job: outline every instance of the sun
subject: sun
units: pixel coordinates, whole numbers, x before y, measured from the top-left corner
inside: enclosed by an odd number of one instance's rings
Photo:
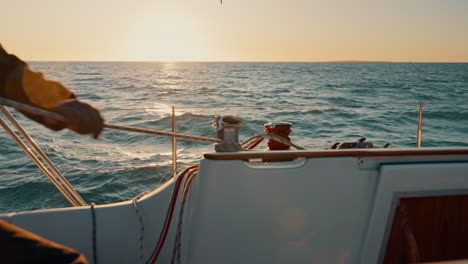
[[[130,41],[129,57],[135,60],[144,61],[165,61],[169,62],[178,61],[206,61],[209,55],[208,50],[205,44],[205,36],[202,29],[194,20],[187,17],[172,15],[160,15],[151,17],[147,16],[137,23]]]

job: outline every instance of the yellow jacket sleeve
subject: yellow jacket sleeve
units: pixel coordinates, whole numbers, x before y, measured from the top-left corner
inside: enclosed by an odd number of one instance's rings
[[[26,94],[31,102],[36,105],[47,109],[51,109],[67,99],[74,98],[73,93],[66,88],[60,83],[58,82],[45,79],[42,73],[38,72],[33,72],[29,67],[25,67],[23,75],[23,88]]]
[[[33,71],[22,61],[15,56],[7,53],[0,45],[0,96],[16,101],[41,107],[47,109],[51,109],[66,100],[69,99],[75,98],[74,94],[60,83],[46,79],[42,73]]]

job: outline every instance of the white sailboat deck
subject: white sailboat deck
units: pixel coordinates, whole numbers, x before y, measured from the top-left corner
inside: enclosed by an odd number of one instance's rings
[[[182,263],[382,263],[396,205],[400,198],[468,194],[468,148],[424,148],[420,149],[386,149],[291,151],[220,153],[205,154],[205,159],[200,162],[198,174],[188,187],[184,210],[180,212],[182,189],[177,189],[180,193],[174,209],[171,223],[157,263],[169,263],[173,259]],[[34,232],[49,239],[75,248],[84,253],[91,263],[95,254],[98,263],[134,263],[145,262],[151,258],[160,235],[177,178],[169,181],[159,188],[145,195],[134,203],[130,201],[114,204],[81,207],[44,210],[1,215],[2,219]],[[249,162],[245,160],[279,155],[295,157],[294,161],[265,163]],[[174,243],[177,234],[181,236],[180,245]]]

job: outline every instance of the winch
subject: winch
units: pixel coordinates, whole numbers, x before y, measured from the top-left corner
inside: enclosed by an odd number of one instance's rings
[[[292,123],[284,121],[274,121],[272,122],[267,123],[264,125],[265,131],[264,129],[265,134],[274,134],[279,136],[289,141],[291,140],[289,136],[289,135],[291,131]],[[271,150],[289,150],[291,145],[287,145],[283,143],[270,139],[267,143],[268,149]]]
[[[331,145],[328,149],[355,149],[370,148],[374,148],[374,146],[372,142],[365,142],[366,138],[361,138],[353,142],[341,142],[343,143],[337,142]],[[387,143],[381,148],[387,148],[390,144],[391,143]]]

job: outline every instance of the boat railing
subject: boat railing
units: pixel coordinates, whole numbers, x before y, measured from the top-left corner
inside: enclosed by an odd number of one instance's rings
[[[172,161],[172,165],[164,165],[133,167],[135,166],[107,168],[87,169],[79,169],[64,171],[61,172],[89,171],[96,170],[114,170],[156,167],[170,167],[172,176],[177,175],[178,171],[177,139],[210,143],[220,143],[221,139],[183,134],[177,133],[177,119],[176,112],[185,109],[220,109],[243,108],[282,108],[315,107],[357,106],[407,105],[418,105],[417,137],[416,147],[420,149],[422,145],[423,119],[423,109],[424,105],[435,104],[468,104],[468,102],[461,101],[445,102],[420,102],[359,103],[322,104],[258,105],[234,105],[212,106],[208,107],[204,106],[171,106],[171,132],[127,126],[109,124],[105,124],[105,129],[110,129],[168,137],[172,140],[171,154]],[[26,141],[26,143],[21,140],[0,117],[0,124],[12,138],[23,150],[55,186],[73,206],[83,206],[87,204],[69,184],[58,169],[52,163],[28,134],[19,124],[3,105],[5,105],[28,112],[39,112],[52,118],[62,118],[55,113],[39,109],[0,98],[0,110],[10,121]],[[168,109],[159,107],[155,108],[143,107],[145,108],[117,108],[111,110],[144,110]],[[35,172],[24,172],[17,174],[37,173]],[[30,150],[27,144],[32,148]],[[166,178],[166,174],[162,179]]]
[[[24,141],[12,130],[4,120],[0,118],[0,124],[10,136],[21,148],[49,180],[70,203],[74,206],[83,206],[87,205],[80,195],[73,189],[65,178],[48,158],[41,149],[11,114],[4,106],[0,106],[0,109],[3,113],[13,125],[21,136],[23,137]]]
[[[377,106],[387,106],[410,105],[414,105],[418,107],[418,115],[416,133],[416,148],[422,148],[423,120],[423,111],[424,105],[449,104],[468,104],[468,101],[421,101],[415,102],[414,101],[410,102],[362,103],[348,103],[326,104],[316,103],[318,104],[281,104],[259,105],[234,105],[212,106],[171,106],[172,133],[177,133],[177,128],[176,121],[177,123],[176,112],[179,111],[189,109],[219,109],[252,108],[293,108],[316,107],[354,107]],[[172,153],[173,175],[177,175],[177,140],[174,136],[172,139]],[[167,107],[143,107],[141,108],[116,108],[111,110],[122,110],[126,111],[131,110],[139,110],[143,111],[152,110],[167,110]]]

